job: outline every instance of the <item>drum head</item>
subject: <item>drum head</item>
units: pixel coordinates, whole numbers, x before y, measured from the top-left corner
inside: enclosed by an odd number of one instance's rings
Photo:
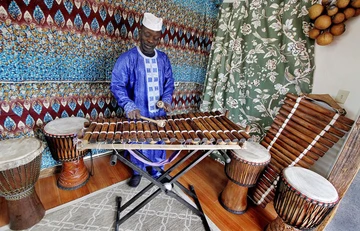
[[[258,163],[264,163],[269,161],[271,157],[268,150],[265,147],[260,144],[255,142],[251,142],[247,141],[246,143],[245,141],[245,147],[241,149],[232,150],[233,153],[239,158],[249,162]]]
[[[85,118],[79,117],[65,117],[67,118],[62,118],[51,121],[45,125],[44,130],[45,133],[52,135],[73,135],[79,132],[84,126],[84,122],[88,122],[89,121]]]
[[[324,203],[333,203],[338,201],[338,194],[334,186],[325,178],[317,173],[305,168],[299,167],[288,167],[283,170],[283,176],[289,185],[296,189],[300,193],[309,198],[316,201]]]
[[[44,147],[41,141],[36,138],[32,137],[22,138],[17,138],[5,140],[0,141],[0,171],[2,171],[18,167],[26,164],[30,162],[43,152]]]

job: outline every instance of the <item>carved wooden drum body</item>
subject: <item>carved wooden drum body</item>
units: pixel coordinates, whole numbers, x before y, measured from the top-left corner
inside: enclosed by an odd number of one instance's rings
[[[74,142],[74,138],[76,137],[77,133],[83,129],[84,123],[89,121],[85,118],[77,117],[68,117],[50,121],[44,128],[44,133],[50,150],[54,159],[62,162],[62,169],[59,177],[57,183],[58,187],[65,190],[73,190],[81,187],[86,184],[89,179],[90,175],[84,163],[83,158],[89,151],[89,150],[78,151]]]
[[[45,210],[35,191],[34,186],[39,176],[41,163],[42,152],[44,148],[43,144],[37,139],[33,137],[27,138],[20,138],[4,140],[0,141],[0,195],[6,199],[8,208],[9,218],[9,225],[12,230],[21,230],[29,228],[39,222],[43,217],[45,213]]]
[[[327,215],[339,201],[338,193],[332,184],[322,176],[310,170],[300,167],[288,167],[283,170],[274,200],[274,207],[278,215],[278,218],[268,225],[267,230],[275,231],[288,230],[305,230],[314,228],[320,224]]]
[[[245,212],[247,207],[247,198],[248,188],[255,186],[256,183],[259,176],[263,170],[270,161],[271,156],[267,150],[261,145],[257,143],[251,142],[246,142],[243,149],[229,151],[228,153],[231,159],[231,162],[225,166],[225,172],[228,178],[228,182],[226,186],[222,192],[219,197],[219,201],[222,206],[228,211],[235,214],[241,214]]]

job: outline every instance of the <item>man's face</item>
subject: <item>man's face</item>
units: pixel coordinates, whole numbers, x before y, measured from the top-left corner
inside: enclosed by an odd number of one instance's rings
[[[140,50],[146,55],[153,55],[155,47],[159,44],[161,37],[161,31],[154,31],[142,26],[142,28],[140,32]]]

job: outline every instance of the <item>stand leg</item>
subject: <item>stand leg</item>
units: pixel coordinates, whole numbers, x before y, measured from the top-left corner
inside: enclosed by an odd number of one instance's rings
[[[119,225],[126,221],[128,219],[143,207],[148,203],[154,198],[162,192],[161,189],[159,189],[157,190],[143,201],[137,206],[129,212],[123,217],[117,221],[116,225],[118,226]],[[120,215],[120,213],[123,209],[123,207],[122,206],[118,212]]]
[[[121,207],[122,197],[116,197],[117,208],[116,215],[115,230],[116,231],[118,231],[118,225],[119,227],[118,223],[120,219]]]
[[[177,194],[172,191],[166,191],[166,194],[174,198],[181,203],[191,210],[194,213],[199,216],[202,220],[204,227],[206,231],[210,231],[210,229],[204,213],[200,204],[193,186],[191,184],[190,186],[190,190],[194,196],[191,197],[194,199],[194,200],[197,207],[198,208],[196,208],[190,204],[184,199]]]
[[[120,208],[123,210],[124,210],[130,205],[143,195],[145,193],[149,190],[155,185],[151,183],[150,184],[146,186],[143,190],[138,193],[128,201]]]
[[[194,199],[196,206],[197,204],[198,209],[201,213],[201,216],[200,216],[202,220],[204,227],[206,231],[210,231],[210,228],[206,219],[205,215],[203,211],[199,200],[198,199],[197,195],[193,186],[194,185],[190,185],[190,191],[196,196],[192,198]]]
[[[159,168],[162,174],[159,178],[155,179],[146,172],[116,152],[117,159],[119,159],[125,164],[134,170],[138,172],[143,176],[148,179],[151,183],[147,186],[130,200],[122,206],[120,205],[121,201],[117,203],[117,214],[115,226],[115,231],[118,231],[118,226],[124,222],[158,195],[162,192],[165,192],[169,196],[173,197],[193,211],[196,214],[201,217],[206,231],[210,231],[210,229],[203,211],[194,189],[192,185],[189,190],[177,181],[177,179],[188,171],[213,151],[208,151],[203,153],[189,164],[173,177],[169,175],[176,167],[183,163],[198,151],[193,151],[178,161],[165,172]],[[182,190],[193,198],[198,208],[196,208],[190,204],[181,197],[171,190],[172,189],[168,190],[164,185],[163,180],[168,178],[168,184],[174,183],[179,186]],[[144,200],[137,206],[120,219],[120,212],[137,200],[139,198],[154,185],[158,186],[159,189],[152,194]],[[150,160],[136,150],[132,150],[143,158],[148,160]]]

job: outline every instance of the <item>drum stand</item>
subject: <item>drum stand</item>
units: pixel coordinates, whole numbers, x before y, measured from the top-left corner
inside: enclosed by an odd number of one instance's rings
[[[204,152],[198,157],[192,161],[178,173],[173,177],[169,175],[172,171],[191,157],[198,151],[195,150],[183,157],[174,164],[168,170],[164,171],[158,167],[155,168],[163,174],[156,179],[146,172],[135,165],[117,152],[114,152],[111,158],[112,161],[111,164],[115,164],[117,159],[118,159],[131,168],[139,173],[151,182],[151,183],[131,199],[123,205],[121,206],[122,197],[117,197],[116,201],[117,205],[117,210],[115,226],[115,231],[119,231],[118,226],[124,222],[138,211],[148,203],[154,198],[162,192],[169,196],[174,198],[180,202],[200,217],[203,223],[204,227],[206,231],[211,231],[199,201],[195,192],[194,187],[190,184],[190,190],[176,180],[183,175],[207,156],[214,150],[211,150]],[[158,189],[133,209],[121,218],[120,217],[120,213],[142,196],[145,193],[151,189],[155,184],[158,188]],[[194,207],[171,189],[173,184],[177,185],[183,191],[194,199],[195,203],[198,208]],[[132,150],[138,155],[147,160],[151,161],[143,155],[137,150]]]

